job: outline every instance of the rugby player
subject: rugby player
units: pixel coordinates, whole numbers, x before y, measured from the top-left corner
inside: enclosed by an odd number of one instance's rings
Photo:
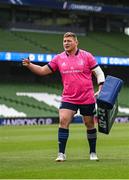
[[[57,162],[62,162],[66,160],[66,155],[65,153],[66,145],[69,135],[69,126],[74,116],[79,109],[81,114],[83,118],[83,121],[86,127],[86,136],[88,140],[89,144],[89,156],[90,160],[99,160],[96,153],[96,149],[97,131],[95,127],[94,120],[94,114],[96,113],[95,106],[95,96],[99,94],[100,91],[105,80],[104,74],[93,55],[89,52],[78,48],[78,40],[76,34],[72,32],[66,32],[63,37],[63,43],[64,51],[54,57],[47,65],[41,66],[37,65],[33,63],[28,59],[23,59],[23,66],[25,66],[34,73],[42,76],[54,73],[57,69],[60,73],[62,78],[63,87],[62,98],[61,104],[59,108],[59,117],[58,140],[58,144],[59,148],[58,155],[56,159]],[[98,86],[98,90],[95,94],[92,79],[92,74],[94,74],[97,80]]]

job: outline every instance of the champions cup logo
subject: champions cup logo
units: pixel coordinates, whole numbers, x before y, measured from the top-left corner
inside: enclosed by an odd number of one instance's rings
[[[74,3],[70,5],[69,9],[78,10],[90,11],[95,12],[101,12],[102,10],[102,6],[96,6],[88,5],[76,4]]]

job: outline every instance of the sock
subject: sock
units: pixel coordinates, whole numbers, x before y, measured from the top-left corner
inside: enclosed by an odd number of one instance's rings
[[[92,152],[96,153],[96,147],[97,133],[96,128],[89,130],[87,130],[87,137],[89,144],[90,150],[90,154]]]
[[[69,129],[59,128],[58,131],[58,138],[59,148],[59,152],[64,154],[65,153],[65,149],[69,134]]]

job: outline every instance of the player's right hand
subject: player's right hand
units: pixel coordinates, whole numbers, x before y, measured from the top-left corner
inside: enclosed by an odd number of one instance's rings
[[[22,64],[23,66],[27,66],[31,63],[30,62],[29,58],[26,58],[22,60]]]

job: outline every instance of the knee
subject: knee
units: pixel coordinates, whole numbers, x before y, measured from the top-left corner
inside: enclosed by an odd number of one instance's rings
[[[87,129],[93,129],[94,127],[94,122],[92,121],[90,122],[85,122],[85,127],[86,125]]]
[[[60,119],[59,126],[62,128],[68,128],[69,126],[69,124],[65,116],[61,116]]]

